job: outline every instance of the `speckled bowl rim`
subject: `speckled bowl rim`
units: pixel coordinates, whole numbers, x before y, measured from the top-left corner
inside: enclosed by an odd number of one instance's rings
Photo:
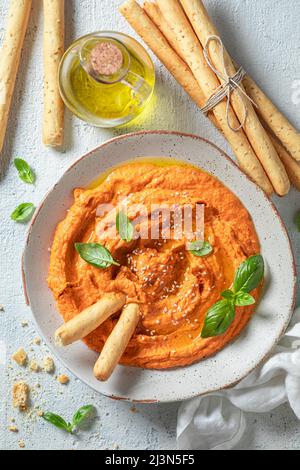
[[[281,217],[277,208],[269,196],[265,194],[263,190],[256,186],[256,189],[261,195],[270,205],[280,223],[282,231],[287,240],[292,261],[293,293],[288,314],[281,331],[276,338],[273,345],[259,361],[255,366],[250,368],[244,373],[236,381],[226,384],[222,388],[218,387],[201,393],[189,393],[185,396],[174,399],[159,399],[155,400],[149,399],[136,400],[129,397],[121,397],[117,396],[97,390],[92,385],[82,378],[77,375],[76,371],[71,368],[57,353],[50,342],[45,337],[39,326],[36,316],[32,311],[33,318],[38,331],[44,339],[48,347],[53,354],[74,376],[78,378],[90,388],[94,391],[115,400],[126,401],[134,403],[142,403],[146,404],[153,403],[168,403],[181,401],[206,395],[210,393],[233,387],[239,383],[253,371],[267,360],[285,332],[289,324],[295,308],[296,300],[297,274],[295,257],[293,251],[289,234]],[[148,131],[138,131],[114,137],[106,141],[85,154],[72,163],[51,188],[46,193],[34,214],[27,231],[25,245],[22,255],[21,266],[23,290],[26,303],[30,308],[30,302],[26,282],[26,276],[24,264],[25,253],[36,221],[45,201],[49,195],[56,187],[70,170],[80,162],[112,143],[134,137],[138,137],[144,135],[163,135],[193,138],[191,139],[203,141],[213,147],[225,157],[230,164],[253,184],[252,180],[242,172],[236,163],[218,146],[206,138],[190,133],[186,133],[177,131],[161,130],[152,130]]]

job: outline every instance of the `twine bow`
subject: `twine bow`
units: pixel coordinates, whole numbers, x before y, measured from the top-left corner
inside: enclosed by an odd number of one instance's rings
[[[256,103],[250,98],[240,85],[247,72],[241,66],[234,76],[230,76],[227,70],[226,61],[226,52],[222,41],[219,36],[210,35],[207,40],[203,50],[205,59],[210,68],[222,82],[220,85],[209,99],[206,104],[201,110],[205,115],[225,98],[227,98],[226,113],[226,118],[228,126],[232,131],[237,132],[244,126],[247,118],[247,109],[242,97],[244,96],[256,107],[258,107]],[[233,127],[230,122],[229,116],[231,92],[236,91],[239,95],[243,104],[244,110],[244,117],[239,127]],[[219,43],[221,50],[224,74],[218,70],[217,70],[211,61],[208,48],[211,41],[216,41]]]

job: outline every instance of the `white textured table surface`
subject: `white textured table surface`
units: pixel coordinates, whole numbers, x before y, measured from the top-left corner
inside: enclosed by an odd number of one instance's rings
[[[123,449],[176,449],[175,431],[177,404],[161,405],[132,405],[119,402],[97,395],[72,376],[68,386],[62,386],[51,376],[44,373],[30,374],[10,362],[10,355],[22,345],[32,358],[40,361],[47,352],[45,345],[37,346],[29,345],[36,335],[30,311],[25,304],[21,282],[20,261],[26,228],[11,221],[9,215],[18,203],[28,201],[38,204],[46,192],[70,164],[83,154],[112,136],[138,129],[166,129],[195,133],[209,138],[230,153],[229,149],[223,139],[202,116],[161,65],[156,61],[157,81],[156,94],[151,111],[135,125],[121,130],[101,130],[90,127],[67,113],[65,149],[60,153],[43,147],[41,142],[42,88],[42,0],[33,0],[34,9],[32,13],[13,102],[6,144],[0,160],[1,177],[0,186],[1,217],[0,230],[0,304],[4,305],[5,311],[0,313],[0,449],[18,449],[18,440],[24,440],[27,449],[102,449],[119,447]],[[300,0],[206,0],[206,4],[232,53],[264,88],[295,125],[300,128],[299,18],[300,12]],[[96,405],[98,415],[91,429],[82,433],[77,437],[69,436],[45,423],[34,413],[22,416],[11,406],[11,385],[14,380],[24,378],[34,389],[32,396],[32,409],[38,408],[58,412],[68,419],[79,406],[89,403]],[[272,413],[263,415],[249,414],[248,449],[300,449],[300,424],[288,406],[282,406]],[[111,29],[134,34],[116,10],[121,0],[66,0],[67,7],[66,30],[66,46],[75,38],[94,30]],[[275,201],[290,233],[299,269],[300,239],[293,222],[295,213],[300,207],[300,195],[293,190],[287,198]],[[37,179],[35,186],[24,185],[17,177],[11,161],[16,156],[24,158],[35,168]],[[0,5],[0,35],[2,35],[9,0],[1,0]],[[15,423],[19,430],[17,434],[7,431],[11,418],[15,418]],[[56,374],[66,372],[56,360]],[[28,326],[21,327],[22,320],[28,320]]]

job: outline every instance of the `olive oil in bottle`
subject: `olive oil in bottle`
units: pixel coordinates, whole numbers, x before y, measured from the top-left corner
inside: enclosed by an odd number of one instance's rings
[[[145,108],[152,97],[155,81],[155,76],[153,64],[145,49],[135,40],[121,33],[103,32],[86,36],[76,41],[68,50],[62,60],[60,68],[60,88],[63,99],[72,112],[82,119],[96,126],[103,127],[114,127],[127,123],[139,115]]]

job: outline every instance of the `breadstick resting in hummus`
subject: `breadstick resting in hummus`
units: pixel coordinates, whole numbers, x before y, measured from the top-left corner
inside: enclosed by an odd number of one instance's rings
[[[74,189],[74,201],[65,218],[57,227],[51,252],[48,282],[65,323],[56,333],[57,341],[63,346],[82,339],[88,347],[100,354],[93,373],[100,380],[107,380],[118,361],[124,365],[155,369],[164,369],[187,365],[215,354],[240,334],[253,315],[260,292],[264,268],[258,238],[250,215],[238,198],[224,185],[213,176],[196,167],[178,162],[166,163],[157,158],[128,163],[115,168],[89,189]],[[163,231],[162,214],[156,220],[153,216],[156,207],[178,207],[180,211],[189,206],[193,227],[199,203],[203,207],[204,237],[200,245],[196,242],[187,243],[186,233],[178,237],[178,219],[172,214],[167,229]],[[126,200],[126,211],[122,207]]]

